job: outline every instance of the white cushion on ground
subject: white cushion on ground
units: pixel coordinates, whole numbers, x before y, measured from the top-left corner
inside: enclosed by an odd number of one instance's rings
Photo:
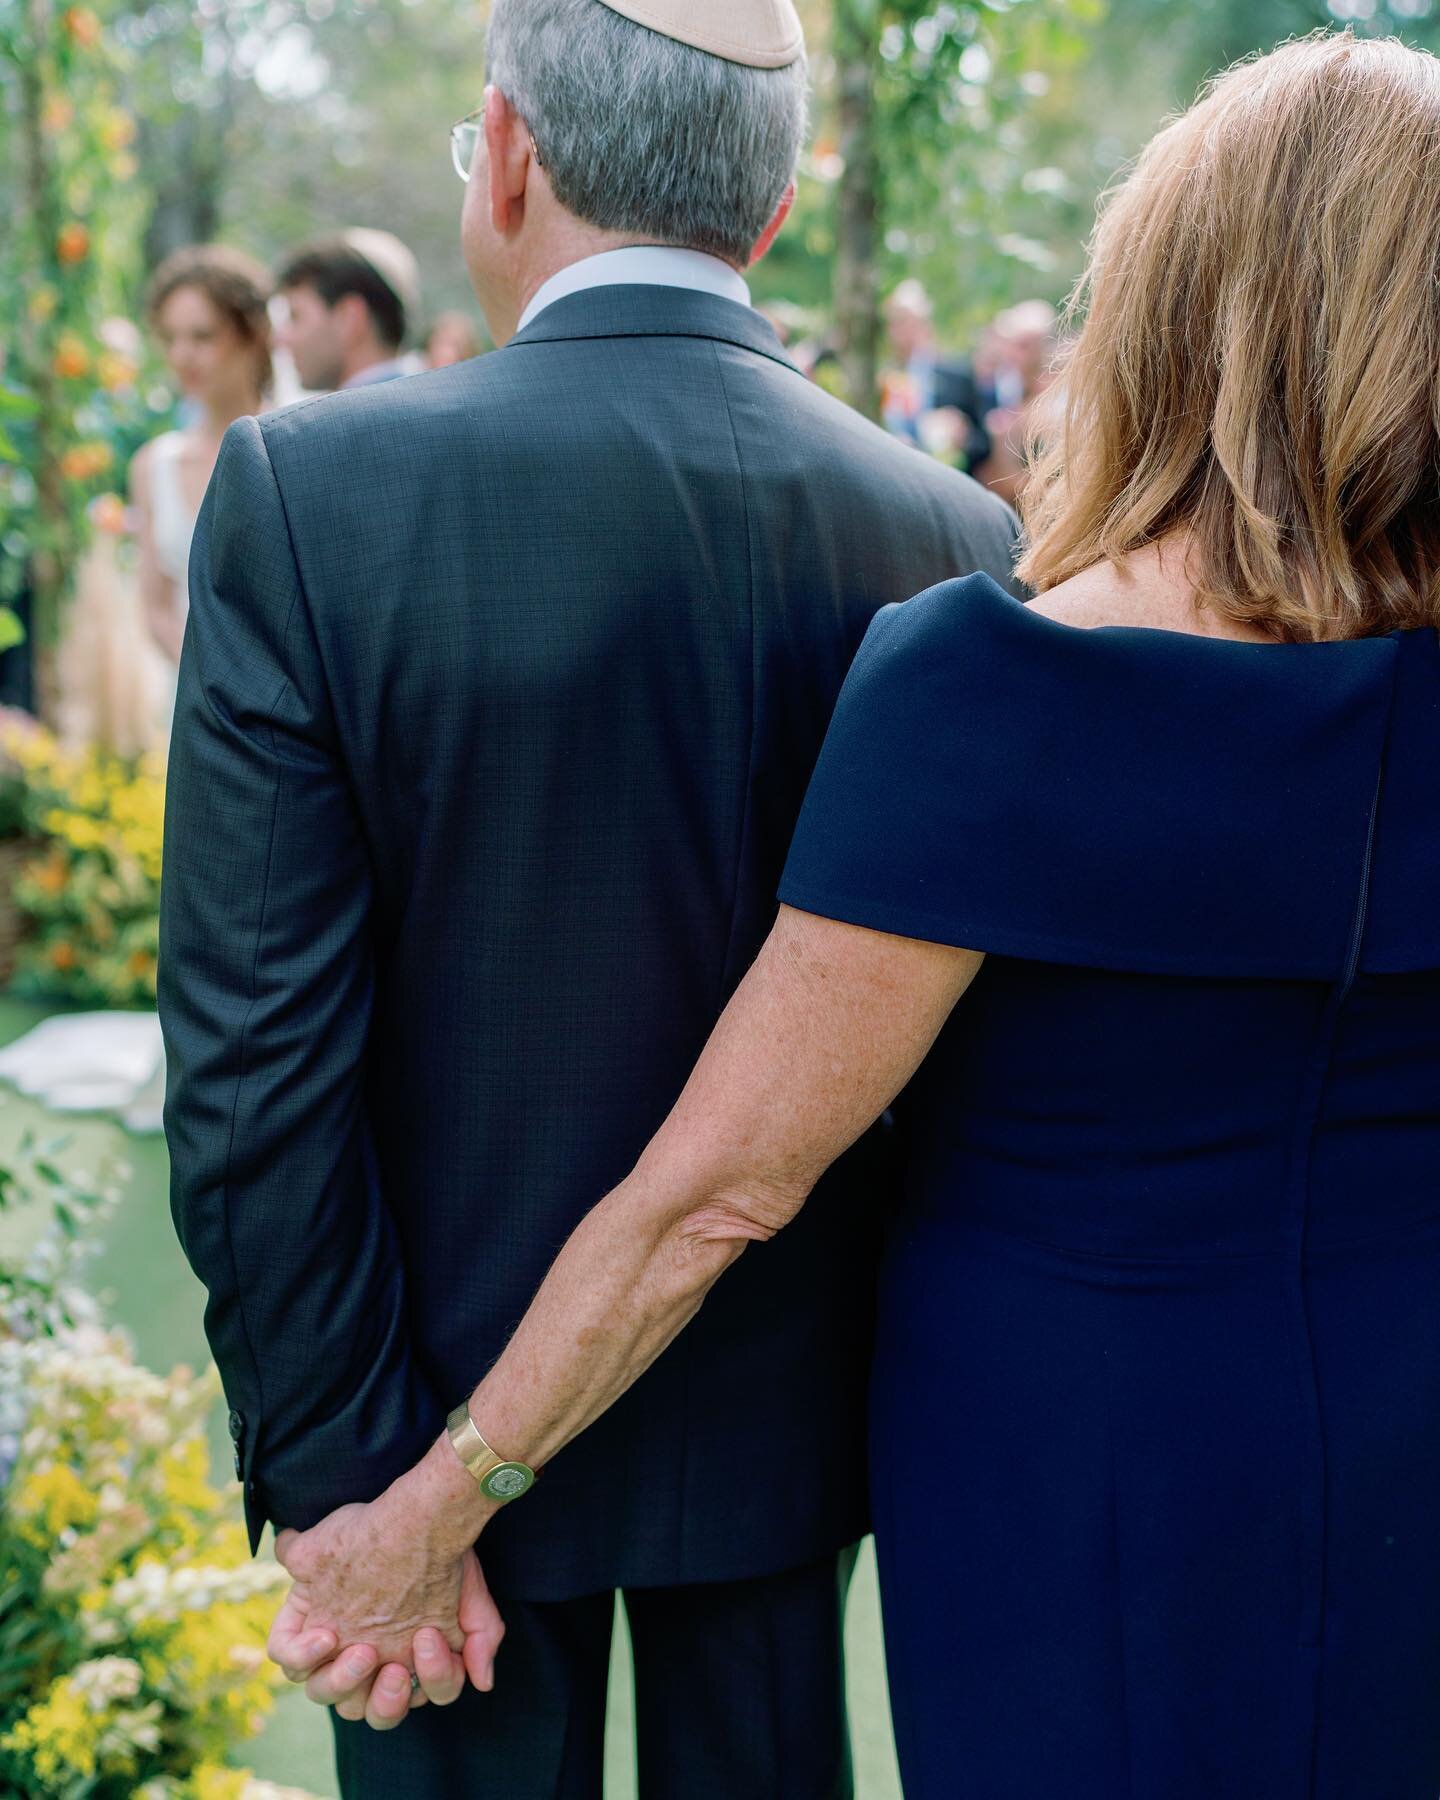
[[[55,1110],[65,1112],[115,1112],[134,1130],[158,1130],[164,1091],[165,1059],[158,1019],[154,1013],[104,1012],[57,1016],[43,1022],[0,1052],[0,1078]]]

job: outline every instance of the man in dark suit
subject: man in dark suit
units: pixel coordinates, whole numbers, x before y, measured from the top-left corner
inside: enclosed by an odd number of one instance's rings
[[[741,270],[782,219],[806,118],[804,51],[790,0],[495,0],[486,109],[458,131],[467,261],[500,352],[469,364],[239,422],[228,433],[198,529],[169,786],[161,980],[175,1224],[209,1295],[205,1326],[224,1381],[253,1551],[269,1518],[280,1548],[377,1515],[404,1522],[406,1485],[443,1469],[470,1482],[455,1424],[568,1234],[645,1147],[769,928],[791,830],[843,676],[876,608],[977,567],[1008,581],[1014,518],[971,482],[907,450],[802,379],[749,301]],[[873,1139],[839,1164],[792,1231],[740,1265],[672,1351],[483,1535],[484,1567],[509,1629],[493,1694],[410,1663],[428,1706],[393,1700],[332,1650],[284,1662],[332,1711],[345,1796],[598,1795],[614,1592],[624,1590],[634,1648],[643,1795],[808,1800],[849,1793],[840,1632],[849,1553],[866,1529],[864,1398],[877,1222],[892,1175]],[[420,1555],[400,1528],[366,1556]],[[444,1627],[452,1652],[465,1642],[457,1606]]]

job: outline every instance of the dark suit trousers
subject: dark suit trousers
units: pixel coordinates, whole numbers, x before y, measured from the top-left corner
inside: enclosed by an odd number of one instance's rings
[[[843,1677],[843,1614],[856,1553],[847,1550],[840,1558],[749,1582],[628,1591],[624,1597],[634,1656],[640,1800],[850,1800],[853,1789]],[[389,1733],[332,1714],[341,1795],[350,1800],[602,1800],[606,1698],[615,1599],[608,1592],[578,1600],[543,1605],[496,1597],[507,1623],[492,1695],[468,1687],[451,1707],[424,1706]]]

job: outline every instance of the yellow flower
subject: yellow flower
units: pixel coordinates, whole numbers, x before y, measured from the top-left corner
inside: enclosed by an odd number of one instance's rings
[[[10,1507],[17,1519],[20,1531],[32,1543],[44,1548],[69,1527],[89,1526],[98,1515],[98,1500],[74,1469],[66,1465],[57,1464],[30,1473],[10,1499]]]
[[[193,1438],[165,1452],[161,1459],[162,1491],[167,1502],[177,1510],[208,1513],[218,1505],[219,1496],[208,1479],[209,1457],[207,1444],[198,1438]],[[144,959],[153,966],[151,959]]]
[[[101,123],[99,134],[100,142],[105,149],[112,152],[123,150],[133,143],[137,134],[136,123],[132,115],[120,108],[112,108]]]
[[[65,130],[74,119],[74,106],[64,95],[52,94],[46,98],[42,112],[42,125],[45,130],[53,134]]]
[[[138,368],[134,360],[108,349],[99,356],[97,364],[97,375],[101,385],[106,391],[114,392],[134,385],[138,375]]]
[[[29,297],[27,308],[30,318],[37,323],[42,323],[54,316],[59,304],[59,296],[55,288],[47,284],[39,284],[32,291]]]
[[[193,1772],[190,1785],[194,1800],[243,1800],[251,1779],[246,1771],[229,1769],[213,1764],[200,1764]]]
[[[96,1774],[98,1748],[104,1728],[104,1715],[93,1710],[71,1683],[63,1679],[53,1685],[46,1699],[32,1708],[0,1742],[0,1746],[28,1756],[41,1780],[56,1787]]]

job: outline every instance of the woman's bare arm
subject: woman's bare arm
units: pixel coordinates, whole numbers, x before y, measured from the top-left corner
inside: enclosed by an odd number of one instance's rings
[[[794,1218],[824,1170],[871,1125],[912,1076],[984,960],[981,954],[861,929],[783,907],[773,933],[721,1019],[680,1099],[631,1175],[587,1216],[560,1254],[506,1350],[471,1397],[471,1414],[496,1452],[540,1466],[604,1412],[668,1346],[699,1309],[709,1289],[750,1244],[769,1240]],[[493,1510],[442,1435],[423,1464],[446,1535],[461,1548],[471,1543]]]
[[[138,576],[144,615],[152,636],[170,659],[178,664],[183,643],[184,617],[176,602],[174,584],[160,568],[155,545],[152,488],[152,445],[146,444],[135,454],[130,467],[130,498],[137,517]]]

